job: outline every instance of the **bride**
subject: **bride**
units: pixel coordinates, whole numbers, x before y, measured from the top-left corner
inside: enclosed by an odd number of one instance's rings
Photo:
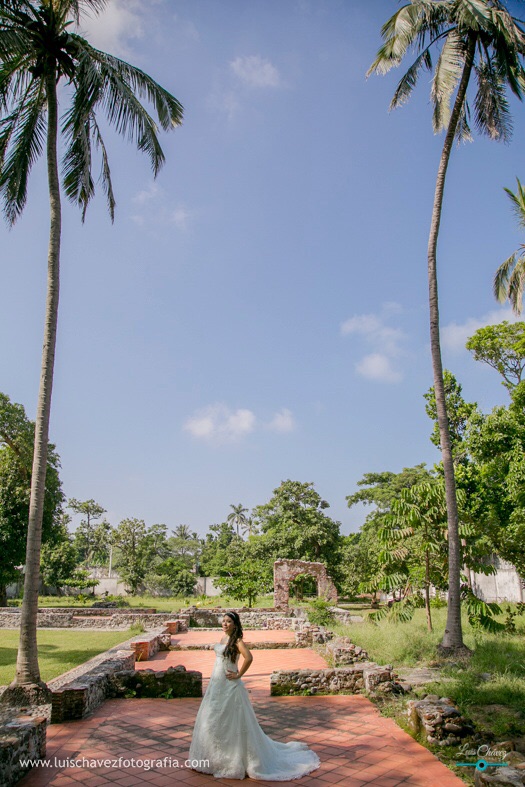
[[[243,779],[246,775],[254,779],[281,781],[297,779],[317,769],[320,764],[319,757],[302,742],[280,743],[268,737],[259,725],[251,705],[246,687],[240,679],[252,663],[253,657],[242,639],[243,632],[239,615],[233,611],[225,613],[222,623],[223,638],[219,644],[214,645],[216,660],[208,686],[197,715],[189,755],[190,760],[199,762],[191,766],[196,770],[222,778]],[[240,655],[244,656],[242,666],[238,670],[237,663]]]

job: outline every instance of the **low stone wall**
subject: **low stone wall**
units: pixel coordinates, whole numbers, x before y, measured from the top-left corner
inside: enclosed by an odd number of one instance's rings
[[[299,620],[294,614],[286,615],[273,609],[234,608],[239,615],[244,629],[270,629],[279,630],[292,629],[299,626]],[[201,609],[197,607],[189,607],[176,617],[187,619],[190,626],[207,628],[212,627],[220,627],[224,615],[228,610],[224,608],[213,608]]]
[[[365,692],[374,694],[378,692],[380,684],[388,684],[390,689],[395,678],[390,665],[382,667],[372,662],[365,662],[346,667],[316,670],[283,670],[272,673],[270,680],[270,692],[272,696],[294,695],[359,694]]]
[[[168,699],[188,697],[198,698],[202,697],[202,672],[187,670],[183,665],[173,666],[164,671],[156,671],[149,669],[118,672],[111,676],[110,697],[150,697],[157,698],[162,697]]]
[[[365,650],[358,646],[354,645],[348,637],[337,637],[327,643],[326,647],[327,657],[334,666],[341,666],[353,664],[359,662],[369,661],[369,655]]]
[[[84,616],[84,610],[78,610],[74,612],[70,611],[42,611],[37,614],[37,627],[44,628],[88,628],[92,629],[109,628],[119,630],[125,630],[135,623],[139,623],[147,629],[152,629],[168,622],[173,622],[174,618],[173,613],[159,613],[151,614],[140,612],[105,610],[89,610],[89,614]],[[18,628],[20,624],[20,612],[12,611],[8,612],[0,612],[0,628]],[[179,631],[187,630],[187,619],[179,619]]]
[[[456,745],[460,743],[461,739],[473,733],[474,729],[470,721],[463,717],[457,707],[447,698],[440,698],[436,695],[427,695],[423,700],[412,700],[407,703],[409,721],[410,725],[415,733],[423,732],[426,736],[427,741],[432,744],[437,744],[441,746]]]
[[[302,622],[299,629],[295,634],[296,647],[310,647],[315,644],[324,644],[333,638],[333,632],[332,632],[323,626],[312,625],[306,622]]]
[[[47,721],[45,716],[31,717],[19,716],[0,724],[0,786],[5,787],[13,787],[31,768],[23,767],[21,761],[27,759],[36,760],[44,758],[46,753],[46,727]]]
[[[131,641],[130,646],[134,652],[136,661],[142,661],[149,660],[160,650],[169,651],[171,644],[171,635],[164,625],[162,628],[156,629],[146,634],[139,635]]]
[[[52,680],[48,685],[52,692],[51,717],[51,722],[55,723],[83,718],[97,708],[107,697],[111,689],[111,682],[110,678],[114,673],[133,669],[135,662],[134,651],[119,651],[69,683],[55,687]]]

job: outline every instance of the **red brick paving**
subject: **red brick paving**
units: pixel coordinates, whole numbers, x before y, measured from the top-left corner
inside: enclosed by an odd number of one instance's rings
[[[380,716],[374,705],[362,696],[298,697],[269,697],[269,673],[276,668],[324,667],[327,663],[312,650],[307,649],[255,650],[253,666],[243,679],[251,693],[255,710],[264,730],[276,740],[303,740],[317,752],[321,760],[320,769],[294,782],[267,782],[248,780],[252,784],[306,787],[339,785],[345,787],[459,787],[465,784],[390,719]],[[211,776],[197,773],[183,765],[188,753],[195,716],[200,703],[199,699],[126,699],[106,701],[88,720],[49,726],[48,733],[47,759],[53,763],[58,758],[58,767],[33,769],[20,783],[20,787],[102,787],[109,785],[116,787],[209,787],[216,784],[239,785],[237,780],[215,779]],[[170,651],[140,665],[144,668],[162,669],[177,664],[202,671],[205,678],[209,677],[214,656],[212,651]],[[124,760],[160,760],[171,757],[171,763],[146,770]],[[90,761],[82,767],[64,767],[66,758],[108,761],[91,768]],[[203,635],[209,632],[189,632],[187,636]],[[220,639],[220,633],[210,632],[216,642]]]

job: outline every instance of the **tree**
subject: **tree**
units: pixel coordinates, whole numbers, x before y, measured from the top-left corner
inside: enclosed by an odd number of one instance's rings
[[[6,605],[6,586],[19,577],[17,568],[24,564],[31,478],[32,455],[35,425],[27,417],[22,405],[11,402],[8,396],[0,392],[0,606]],[[53,446],[49,445],[42,527],[43,543],[55,538],[60,531],[60,525],[63,497],[59,475],[59,458]]]
[[[523,292],[525,281],[525,245],[521,244],[518,250],[511,255],[507,260],[500,265],[496,272],[493,285],[494,294],[497,300],[502,303],[509,300],[513,309],[516,314],[521,314],[523,302]],[[511,202],[519,226],[525,229],[525,189],[517,177],[517,191],[513,193],[510,189],[505,188]]]
[[[333,520],[324,512],[330,506],[316,491],[313,484],[287,480],[274,490],[272,498],[266,504],[258,506],[253,510],[254,520],[260,532],[260,536],[253,536],[249,543],[258,557],[270,563],[279,558],[324,562],[335,583],[339,584],[342,579],[340,567],[340,551],[342,544],[339,522]]]
[[[445,392],[448,420],[450,441],[452,453],[456,464],[464,458],[463,442],[468,423],[473,413],[477,412],[477,403],[467,403],[462,396],[462,386],[448,369],[444,369],[444,378]],[[440,448],[440,436],[437,412],[435,392],[433,386],[423,395],[427,402],[425,409],[427,414],[434,422],[434,428],[430,438],[432,443]]]
[[[70,519],[68,515],[64,513],[52,538],[43,544],[41,552],[41,574],[44,585],[55,588],[60,595],[63,587],[90,587],[84,583],[88,580],[86,572],[78,571],[78,554],[73,542],[73,538],[67,527]]]
[[[79,559],[85,566],[89,566],[105,564],[108,558],[111,530],[111,526],[105,519],[101,522],[96,523],[107,511],[92,499],[83,502],[72,497],[68,502],[68,507],[76,514],[84,516],[76,530],[74,540]]]
[[[168,548],[170,555],[180,560],[185,564],[187,568],[193,568],[198,561],[202,548],[202,542],[195,531],[193,533],[187,525],[178,525],[173,532],[173,536],[168,539]]]
[[[61,196],[58,161],[59,114],[58,87],[60,82],[67,82],[70,88],[70,106],[62,117],[60,126],[64,141],[63,188],[68,198],[80,206],[83,219],[95,189],[92,173],[92,148],[101,152],[101,178],[112,219],[115,203],[106,148],[97,119],[97,110],[104,110],[108,122],[149,156],[155,177],[163,163],[164,156],[158,140],[158,126],[140,101],[145,98],[154,106],[160,128],[169,131],[181,123],[182,107],[176,99],[142,71],[117,58],[93,48],[86,39],[71,30],[71,22],[79,23],[82,12],[100,13],[108,0],[0,0],[0,192],[4,201],[4,211],[9,224],[15,224],[26,203],[28,177],[35,160],[46,150],[50,210],[47,297],[40,384],[36,422],[20,642],[13,691],[3,697],[23,697],[23,687],[43,688],[38,665],[36,634],[41,537],[58,314],[61,231]]]
[[[156,565],[149,575],[146,576],[146,583],[148,587],[156,592],[167,591],[176,596],[189,596],[193,594],[196,580],[196,575],[189,570],[187,565],[182,559],[171,556]]]
[[[248,509],[242,506],[242,504],[235,505],[231,504],[232,511],[227,517],[227,521],[231,523],[236,529],[237,535],[240,536],[240,528],[243,529],[247,524],[248,520],[246,516]]]
[[[511,16],[499,0],[413,0],[400,8],[382,28],[383,43],[369,72],[385,73],[400,64],[410,48],[415,49],[417,57],[399,83],[391,103],[391,108],[399,106],[410,97],[422,70],[432,70],[432,50],[441,48],[434,70],[431,93],[434,132],[446,130],[436,181],[427,253],[431,352],[437,412],[446,491],[449,553],[449,598],[447,622],[441,646],[445,652],[464,649],[461,624],[460,575],[461,556],[454,466],[447,411],[440,338],[437,272],[437,249],[446,175],[454,140],[472,139],[469,124],[470,112],[467,95],[473,73],[478,84],[474,99],[474,118],[478,131],[492,139],[507,141],[511,133],[510,115],[506,95],[507,87],[521,100],[525,75],[522,59],[525,48],[525,34],[518,21]]]
[[[467,340],[466,347],[472,354],[475,360],[485,363],[500,373],[503,378],[503,385],[510,390],[522,381],[523,373],[525,369],[525,322],[510,323],[504,321],[499,324],[486,326],[479,329]]]
[[[433,477],[423,463],[411,468],[404,468],[399,474],[390,471],[366,473],[357,485],[362,488],[346,498],[349,509],[360,503],[374,506],[373,510],[369,512],[359,532],[346,538],[343,549],[344,589],[352,594],[357,592],[371,593],[376,603],[384,584],[384,561],[382,557],[384,546],[381,539],[381,531],[391,513],[393,504],[400,498],[404,491],[418,484],[427,482]]]
[[[219,576],[229,561],[232,551],[243,541],[236,534],[232,526],[228,521],[210,526],[209,531],[206,535],[200,558],[200,568],[204,576],[215,577]]]
[[[246,601],[249,608],[253,606],[258,596],[271,591],[272,583],[269,579],[261,561],[248,557],[243,558],[234,562],[216,579],[216,583],[224,593],[239,601]]]
[[[149,534],[144,521],[134,518],[129,518],[121,521],[113,533],[113,544],[118,550],[117,568],[121,577],[129,587],[133,595],[137,593],[154,561],[155,554],[153,550],[152,538]]]

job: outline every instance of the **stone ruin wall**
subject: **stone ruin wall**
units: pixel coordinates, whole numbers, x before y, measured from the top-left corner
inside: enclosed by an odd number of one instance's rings
[[[315,578],[317,585],[318,596],[337,605],[338,598],[336,588],[323,563],[297,560],[277,560],[274,564],[274,606],[276,610],[286,610],[289,605],[289,583],[300,574],[306,574]]]

